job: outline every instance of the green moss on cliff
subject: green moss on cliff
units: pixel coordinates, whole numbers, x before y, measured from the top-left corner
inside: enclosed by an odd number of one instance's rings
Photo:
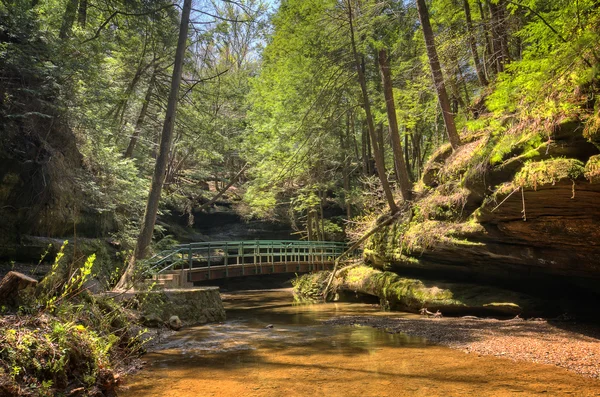
[[[576,180],[584,175],[584,165],[580,160],[561,158],[542,161],[533,162],[527,162],[515,176],[513,180],[514,184],[521,187],[537,189],[538,186],[553,184],[561,180],[567,179]]]
[[[590,157],[588,161],[585,166],[584,176],[591,182],[596,183],[600,182],[600,155]]]

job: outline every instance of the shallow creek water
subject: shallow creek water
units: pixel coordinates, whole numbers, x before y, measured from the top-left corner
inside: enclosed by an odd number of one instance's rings
[[[600,396],[600,381],[589,379],[553,366],[510,361],[506,359],[470,354],[427,343],[425,339],[390,333],[369,327],[323,325],[321,321],[337,316],[360,315],[407,317],[413,314],[379,312],[377,307],[365,304],[333,303],[317,305],[293,305],[290,289],[289,290],[247,291],[222,295],[229,319],[225,322],[184,329],[162,344],[159,350],[145,356],[148,365],[139,373],[126,379],[125,384],[118,392],[118,397],[167,396],[367,396],[516,396],[545,395]]]

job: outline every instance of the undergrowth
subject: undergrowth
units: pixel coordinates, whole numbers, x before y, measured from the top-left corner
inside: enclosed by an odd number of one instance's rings
[[[6,312],[0,319],[0,396],[44,396],[67,395],[75,390],[82,395],[101,395],[112,392],[118,381],[118,372],[126,363],[141,353],[144,343],[141,337],[145,331],[137,326],[134,313],[111,298],[91,295],[85,287],[91,277],[95,256],[91,256],[79,267],[63,262],[65,245],[63,245],[56,257],[51,270],[35,291],[26,295],[17,309],[2,308]]]

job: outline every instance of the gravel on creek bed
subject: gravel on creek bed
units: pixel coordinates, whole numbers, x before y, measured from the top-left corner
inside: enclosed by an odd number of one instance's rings
[[[512,359],[559,366],[588,377],[600,378],[600,327],[596,325],[581,324],[570,321],[556,321],[540,319],[526,320],[519,318],[508,320],[469,318],[429,318],[415,319],[351,316],[332,319],[324,322],[331,325],[360,325],[378,328],[390,333],[403,333],[411,336],[422,337],[433,343],[461,350],[468,354],[490,355]]]

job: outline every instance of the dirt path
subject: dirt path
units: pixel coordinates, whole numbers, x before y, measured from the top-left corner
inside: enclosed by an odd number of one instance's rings
[[[431,318],[415,319],[368,317],[340,317],[325,322],[334,325],[364,325],[386,330],[390,333],[403,333],[426,338],[430,342],[461,350],[468,354],[489,355],[523,361],[555,365],[588,377],[600,378],[600,327],[569,322],[551,322],[544,320],[531,320],[515,319],[511,320],[448,318]]]

